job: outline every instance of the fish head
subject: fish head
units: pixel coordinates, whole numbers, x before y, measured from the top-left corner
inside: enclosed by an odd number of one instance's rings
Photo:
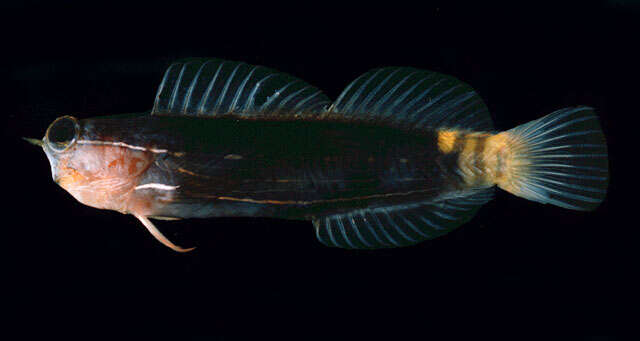
[[[103,209],[109,209],[126,212],[128,197],[137,182],[137,178],[151,163],[152,156],[144,151],[128,149],[113,143],[89,139],[89,136],[95,136],[95,131],[86,131],[93,128],[85,128],[74,116],[62,116],[53,121],[47,130],[41,145],[49,161],[53,180],[80,202],[86,205]],[[41,144],[30,139],[26,139],[31,143]]]

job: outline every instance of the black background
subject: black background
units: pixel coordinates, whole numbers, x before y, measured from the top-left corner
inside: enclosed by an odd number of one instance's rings
[[[258,337],[295,336],[300,339],[384,336],[389,339],[476,338],[618,340],[632,336],[623,327],[638,317],[627,291],[637,269],[632,259],[636,221],[621,218],[636,206],[622,195],[622,189],[637,185],[621,172],[631,173],[634,154],[623,150],[623,145],[635,145],[633,116],[637,116],[637,74],[640,8],[631,1],[585,1],[548,5],[535,2],[506,5],[425,3],[421,6],[302,2],[292,5],[209,2],[205,4],[111,3],[71,4],[27,2],[3,5],[2,35],[3,129],[3,194],[6,199],[2,216],[3,272],[2,309],[8,312],[3,333],[19,332],[23,339],[52,336],[76,339],[116,338],[244,339],[248,333]],[[52,120],[67,113],[81,118],[150,110],[157,85],[170,61],[186,57],[215,57],[267,66],[298,76],[336,98],[344,86],[369,69],[382,66],[410,66],[450,74],[473,86],[488,105],[498,130],[507,129],[567,106],[586,105],[597,108],[610,149],[611,181],[607,200],[594,212],[575,212],[534,203],[501,192],[470,222],[450,235],[409,248],[364,252],[325,248],[316,240],[310,223],[263,219],[211,219],[156,223],[170,238],[181,245],[199,247],[190,254],[178,254],[157,243],[133,217],[83,206],[51,181],[49,166],[43,153],[18,137],[41,137]]]

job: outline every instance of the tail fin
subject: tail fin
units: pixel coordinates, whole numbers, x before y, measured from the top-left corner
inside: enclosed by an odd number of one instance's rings
[[[502,172],[496,178],[496,182],[499,187],[515,195],[531,200],[576,210],[594,210],[605,198],[608,181],[608,160],[606,142],[595,113],[590,107],[578,107],[559,110],[541,118],[496,135],[496,139],[504,142],[505,147],[500,158]]]

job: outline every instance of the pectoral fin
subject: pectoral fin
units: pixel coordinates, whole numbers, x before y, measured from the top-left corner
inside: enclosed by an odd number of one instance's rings
[[[196,247],[188,248],[183,248],[174,244],[161,233],[147,217],[141,215],[133,214],[147,229],[156,239],[166,246],[177,252],[187,252],[192,251]]]

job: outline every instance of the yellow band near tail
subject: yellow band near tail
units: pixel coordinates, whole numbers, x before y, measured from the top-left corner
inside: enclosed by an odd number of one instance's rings
[[[496,134],[489,138],[488,147],[485,154],[492,166],[488,175],[491,179],[492,184],[495,184],[504,189],[510,192],[518,191],[517,186],[514,182],[515,171],[526,169],[528,160],[517,157],[516,151],[523,147],[523,142],[516,137],[512,136],[509,132],[504,132]]]
[[[445,154],[458,153],[458,166],[465,184],[470,187],[485,187],[492,186],[504,176],[504,159],[508,153],[507,146],[507,140],[500,134],[493,134],[485,132],[474,132],[455,130],[442,130],[437,132],[437,140],[439,151]]]

